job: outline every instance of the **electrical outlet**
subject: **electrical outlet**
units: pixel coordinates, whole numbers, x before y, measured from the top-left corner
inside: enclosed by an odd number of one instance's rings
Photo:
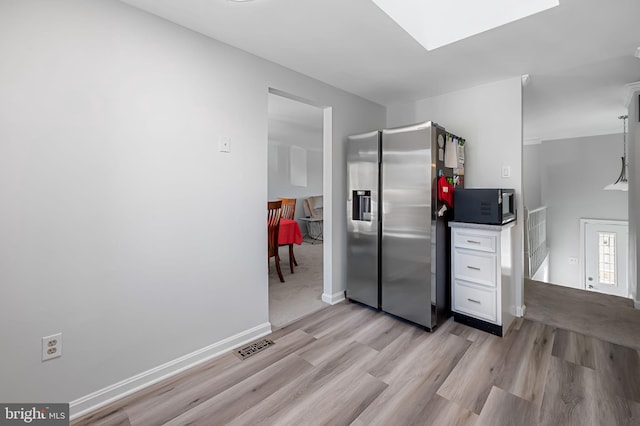
[[[219,151],[221,152],[230,153],[230,138],[225,136],[220,136],[219,139]]]
[[[44,361],[62,356],[62,333],[58,333],[53,335],[42,338],[42,361]]]
[[[575,265],[578,264],[578,258],[576,257],[569,257],[569,264]]]

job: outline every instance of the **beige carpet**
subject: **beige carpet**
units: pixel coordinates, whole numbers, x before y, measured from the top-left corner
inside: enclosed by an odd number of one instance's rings
[[[526,307],[525,318],[607,341],[631,348],[640,349],[640,310],[633,308],[633,302],[629,299],[530,280],[525,280],[525,303]]]
[[[280,282],[276,270],[274,260],[270,259],[269,288],[269,319],[274,329],[279,328],[295,320],[325,307],[329,306],[320,299],[323,292],[323,246],[322,242],[311,244],[305,241],[301,246],[294,245],[294,251],[298,265],[294,269],[294,274],[290,272],[287,247],[280,247],[281,266],[285,283]]]

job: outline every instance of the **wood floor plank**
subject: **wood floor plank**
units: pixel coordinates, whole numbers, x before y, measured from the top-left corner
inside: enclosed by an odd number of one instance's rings
[[[189,424],[216,425],[224,425],[283,387],[299,375],[311,370],[313,366],[295,354],[291,354],[269,366],[234,386],[205,401],[165,424],[167,426],[181,426]]]
[[[380,355],[366,368],[372,375],[381,379],[387,383],[394,381],[403,380],[404,373],[411,371],[417,374],[425,367],[421,363],[423,358],[435,350],[446,341],[451,335],[444,327],[438,329],[433,332],[426,332],[421,328],[404,323],[402,323],[405,327],[397,338],[386,346],[380,353]],[[471,342],[456,336],[458,338],[452,341],[465,342],[465,350]],[[412,370],[411,365],[418,365],[418,368]]]
[[[433,397],[436,392],[471,344],[469,340],[447,333],[443,333],[417,347],[413,354],[390,375],[385,377],[390,385],[361,415],[359,419],[366,424],[378,425],[393,424],[411,424],[419,421],[425,406]]]
[[[479,416],[471,411],[465,409],[457,404],[447,400],[436,394],[434,394],[428,402],[424,406],[421,411],[416,414],[410,423],[406,423],[406,425],[418,426],[427,425],[467,426],[474,426]]]
[[[494,384],[504,390],[540,406],[542,401],[547,371],[551,356],[555,333],[555,329],[550,326],[526,320],[510,337],[513,341],[506,355],[505,361]]]
[[[327,330],[337,331],[344,329],[339,326],[345,321],[353,322],[358,320],[362,315],[368,314],[369,309],[352,303],[343,303],[341,310],[336,310],[333,315],[323,317],[316,321],[311,321],[307,324],[303,325],[300,329],[315,337],[320,337],[327,334]]]
[[[553,356],[550,361],[545,386],[545,393],[552,393],[559,396],[563,401],[568,402],[584,399],[590,395],[596,398],[604,396],[596,387],[596,374],[594,370],[589,368],[578,365],[557,357]]]
[[[350,339],[336,338],[332,335],[328,335],[320,338],[297,351],[297,354],[311,364],[316,366],[326,362],[334,358],[338,355],[343,354],[347,349],[353,345],[354,341]],[[371,349],[371,353],[375,350]]]
[[[607,394],[617,395],[623,398],[635,401],[640,403],[640,358],[637,350],[611,343],[598,339],[594,339],[596,374],[598,386],[604,390]]]
[[[413,327],[413,325],[407,324],[385,314],[381,313],[368,324],[367,324],[353,336],[354,340],[358,341],[370,347],[379,351],[383,349],[397,338],[409,327]]]
[[[372,321],[377,317],[384,314],[376,310],[364,307],[358,307],[358,309],[347,315],[341,320],[336,320],[333,318],[329,321],[325,322],[322,327],[308,327],[303,330],[316,338],[320,338],[327,335],[332,335],[337,339],[348,338],[352,336]]]
[[[344,348],[340,353],[336,353],[332,359],[327,360],[310,371],[299,376],[291,382],[229,423],[231,425],[279,424],[275,420],[280,418],[296,406],[303,403],[308,396],[322,391],[328,384],[342,376],[362,375],[367,373],[361,368],[377,355],[377,351],[354,341],[351,346]]]
[[[162,398],[166,395],[180,393],[184,389],[188,389],[196,387],[233,366],[241,363],[242,361],[230,353],[223,356],[205,362],[195,367],[150,386],[141,391],[128,396],[115,402],[88,415],[75,420],[71,423],[75,426],[93,425],[102,419],[113,415],[125,407],[129,409],[138,405],[145,404],[149,399]]]
[[[386,382],[385,377],[390,377],[393,370],[403,363],[405,359],[411,356],[412,348],[433,337],[431,334],[427,333],[417,327],[409,326],[404,328],[401,334],[384,348],[380,351],[379,355],[372,360],[366,368],[367,371],[375,377],[380,378]]]
[[[333,305],[321,310],[305,316],[294,322],[274,330],[268,337],[272,339],[277,339],[291,333],[291,332],[302,329],[332,318],[341,317],[350,312],[353,312],[355,308],[351,303],[342,302],[335,305]]]
[[[106,426],[131,426],[129,419],[124,410],[120,409],[117,409],[106,412],[103,412],[97,415],[91,416],[91,420],[84,419],[81,421],[73,421],[69,424],[74,425],[77,425]]]
[[[450,333],[468,339],[466,340],[475,341],[482,339],[486,336],[486,332],[477,329],[454,321],[451,319],[445,323],[446,330]]]
[[[572,331],[561,329],[557,329],[552,352],[552,355],[581,366],[595,369],[595,351],[593,338]]]
[[[528,401],[518,397],[506,391],[494,386],[491,390],[484,407],[481,412],[475,426],[533,426],[537,425],[537,421],[539,409],[536,405]]]
[[[152,424],[162,424],[167,422],[205,401],[237,384],[283,358],[316,339],[302,331],[297,330],[277,340],[276,344],[261,352],[224,370],[194,386],[186,383],[181,383],[164,393],[152,395],[140,401],[125,408],[131,422],[132,426],[144,426]],[[163,407],[163,410],[157,410],[156,407]]]
[[[333,426],[350,425],[360,414],[388,385],[359,369],[352,369],[349,373],[338,376],[316,391],[307,395],[296,406],[291,406],[272,419],[276,425],[329,425]]]
[[[478,341],[473,342],[460,361],[436,393],[441,396],[456,403],[478,415],[481,411],[498,376],[506,361],[506,356],[512,340],[499,337],[485,333]]]
[[[595,371],[586,367],[578,365],[557,357],[553,356],[549,365],[544,396],[540,411],[539,425],[570,425],[581,426],[596,425],[594,417],[593,402],[589,395],[594,389],[596,384]]]
[[[596,407],[597,405],[598,413],[598,425],[637,426],[640,425],[640,403],[617,397],[610,399],[601,399],[593,402]]]
[[[640,424],[640,403],[609,394],[605,390],[598,387],[596,371],[590,368],[581,366],[552,356],[549,369],[543,402],[540,410],[539,425],[544,426],[559,425],[578,426],[624,425],[635,425]]]

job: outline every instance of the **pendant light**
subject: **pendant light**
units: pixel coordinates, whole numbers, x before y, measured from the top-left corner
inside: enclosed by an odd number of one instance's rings
[[[623,148],[622,167],[621,172],[617,180],[612,184],[607,185],[604,189],[607,190],[613,190],[628,191],[628,182],[626,174],[626,121],[629,115],[623,115],[618,117],[618,118],[623,120]]]

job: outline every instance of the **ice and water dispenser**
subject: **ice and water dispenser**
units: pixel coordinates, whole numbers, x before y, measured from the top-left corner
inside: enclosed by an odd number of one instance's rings
[[[371,222],[372,218],[371,201],[371,190],[354,190],[352,196],[352,208],[353,220]]]

